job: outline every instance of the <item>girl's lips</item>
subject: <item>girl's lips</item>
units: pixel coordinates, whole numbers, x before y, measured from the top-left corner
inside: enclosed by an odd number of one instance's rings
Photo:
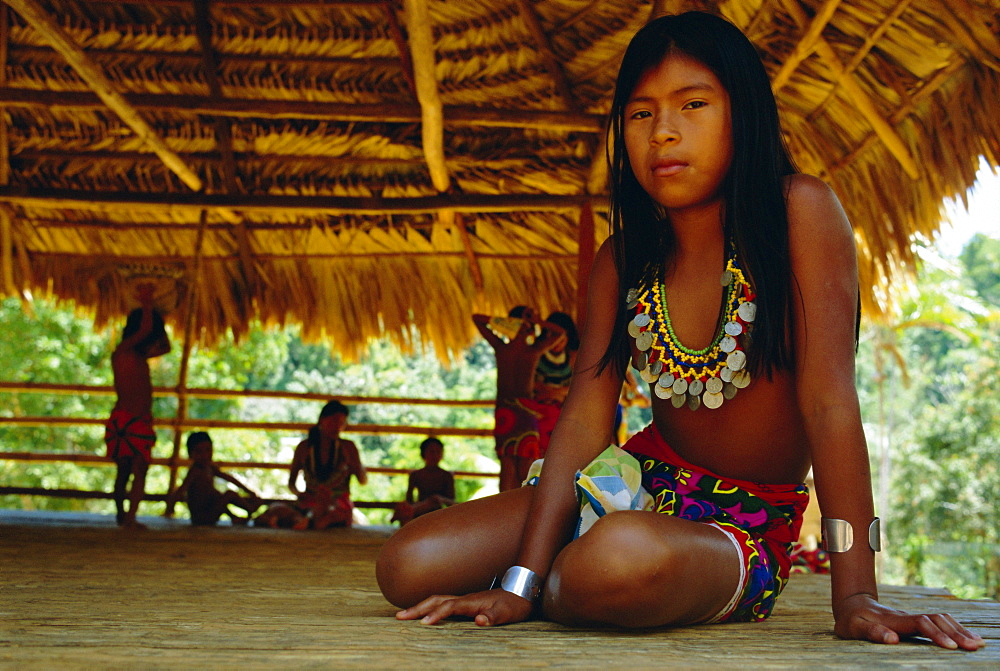
[[[665,177],[674,175],[686,168],[688,164],[684,162],[675,160],[665,160],[663,161],[658,161],[653,164],[652,169],[654,176]]]

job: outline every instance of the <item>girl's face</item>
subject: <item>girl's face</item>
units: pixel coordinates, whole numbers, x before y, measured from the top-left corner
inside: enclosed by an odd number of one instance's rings
[[[347,421],[347,416],[341,413],[336,413],[318,419],[318,426],[322,435],[328,439],[337,437],[346,425]]]
[[[668,210],[679,210],[712,203],[718,199],[720,187],[730,166],[733,153],[729,95],[715,74],[699,61],[683,54],[672,54],[646,72],[640,79],[624,109],[624,140],[630,164],[638,182],[653,199]]]
[[[191,447],[189,456],[194,463],[201,465],[206,465],[211,463],[213,455],[213,443],[209,440],[203,440],[195,444]]]
[[[430,443],[425,449],[423,457],[425,462],[428,466],[435,466],[439,464],[443,457],[443,445],[436,443]]]

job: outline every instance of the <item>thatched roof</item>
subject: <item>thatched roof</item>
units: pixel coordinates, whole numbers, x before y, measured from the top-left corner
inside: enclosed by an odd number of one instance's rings
[[[351,356],[370,338],[386,334],[405,344],[413,324],[442,352],[463,347],[475,336],[468,314],[532,302],[541,310],[576,310],[578,264],[585,269],[606,229],[602,126],[621,55],[631,35],[656,13],[696,7],[715,9],[738,24],[758,46],[772,75],[793,152],[801,168],[827,179],[839,194],[857,231],[867,303],[884,302],[888,278],[911,261],[912,236],[937,231],[942,197],[963,194],[973,181],[980,154],[994,167],[1000,160],[1000,5],[996,0],[742,0],[658,3],[629,0],[214,0],[9,0],[0,21],[0,205],[2,293],[48,292],[94,309],[98,326],[121,318],[139,275],[156,276],[169,321],[209,344],[228,328],[240,335],[252,320],[303,323],[306,337],[325,337],[338,351]]]

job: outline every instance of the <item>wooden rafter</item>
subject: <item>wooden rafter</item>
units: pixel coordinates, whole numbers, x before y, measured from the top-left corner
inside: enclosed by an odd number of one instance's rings
[[[288,214],[364,214],[435,213],[442,209],[453,209],[458,212],[478,213],[499,212],[576,210],[588,199],[599,209],[606,209],[606,199],[601,196],[526,194],[489,195],[453,193],[409,198],[259,195],[247,194],[231,196],[222,194],[130,192],[101,192],[65,189],[38,189],[15,187],[0,187],[0,201],[38,208],[61,209],[100,210],[125,206],[133,208],[151,208],[163,210],[237,209],[246,212],[264,212]]]
[[[227,8],[244,8],[267,7],[287,9],[301,8],[325,8],[338,6],[353,7],[367,7],[374,8],[383,4],[386,0],[213,0],[213,4]],[[190,6],[190,0],[83,0],[83,2],[95,4],[129,4],[150,5],[168,7],[181,7]]]
[[[472,244],[471,239],[462,214],[451,211],[452,216],[454,220],[454,224],[457,228],[473,281],[474,287],[478,293],[483,291],[484,287],[484,283],[482,271],[479,262]]]
[[[133,94],[124,96],[130,106],[141,111],[147,111],[215,115],[243,118],[324,120],[389,123],[412,123],[422,121],[422,112],[419,106],[407,104],[368,104],[235,98],[214,101],[205,96],[150,94]],[[598,133],[602,130],[603,114],[575,114],[557,111],[519,110],[501,110],[467,106],[443,106],[443,120],[446,125],[457,127],[490,127],[540,129],[567,132]],[[96,95],[85,92],[63,92],[13,88],[2,88],[0,92],[0,103],[10,106],[39,107],[90,110],[105,108]]]
[[[435,47],[431,19],[426,0],[404,0],[404,9],[409,35],[409,49],[413,67],[417,96],[421,110],[421,129],[423,149],[432,183],[439,192],[447,192],[451,183],[445,157],[443,136],[444,126],[443,105],[439,94],[435,71]]]
[[[790,54],[785,57],[781,68],[772,80],[772,90],[777,94],[782,89],[801,62],[812,54],[823,30],[829,22],[843,0],[826,0],[814,16],[807,29]]]
[[[564,70],[552,49],[550,41],[536,13],[529,0],[516,0],[520,16],[526,25],[534,43],[534,47],[541,57],[545,68],[554,83],[557,92],[562,99],[565,109],[575,112],[579,112],[579,106],[572,91]]]
[[[954,73],[962,67],[964,61],[960,58],[955,58],[952,62],[943,67],[911,96],[909,102],[895,111],[890,118],[891,123],[898,124],[915,111],[918,104],[924,99],[949,81]],[[850,152],[842,158],[830,165],[828,171],[832,173],[838,171],[851,163],[856,158],[870,148],[879,138],[874,132],[867,136]]]
[[[203,185],[201,180],[165,142],[116,88],[103,72],[72,39],[60,27],[53,17],[48,14],[36,0],[4,0],[13,8],[58,52],[65,58],[70,65],[104,103],[122,119],[160,158],[166,166],[194,191],[200,191]]]
[[[913,179],[919,179],[920,172],[905,143],[886,119],[882,117],[874,103],[852,76],[841,77],[841,85],[844,91],[853,102],[858,111],[869,123],[878,137],[901,166],[906,174]],[[818,55],[833,72],[836,78],[846,69],[834,50],[822,36],[817,36],[815,43],[815,50]],[[808,18],[797,0],[794,0],[785,6],[799,25],[806,25]]]
[[[393,59],[394,62],[398,62],[409,87],[410,92],[414,99],[418,98],[417,88],[414,76],[413,64],[403,31],[393,6],[388,2],[383,2],[382,8],[387,20],[390,35],[399,53],[398,59]]]
[[[320,56],[273,54],[216,53],[216,59],[220,65],[242,64],[256,66],[290,66],[313,65],[327,68],[331,67],[352,66],[368,69],[400,66],[400,59],[396,57],[368,56],[359,57],[351,56]],[[108,59],[121,59],[127,57],[135,59],[149,59],[171,66],[184,66],[202,62],[203,58],[201,54],[183,52],[155,50],[129,51],[107,48],[87,48],[87,54],[97,62]],[[27,57],[34,59],[52,54],[51,49],[33,46],[19,45],[9,51],[13,58],[23,59]]]
[[[835,97],[843,77],[851,76],[860,65],[871,50],[893,24],[911,4],[914,0],[899,0],[891,12],[883,18],[875,30],[868,34],[864,42],[845,66],[843,71],[832,83],[832,87],[823,101],[807,116],[807,121],[812,123]]]
[[[359,156],[350,155],[340,156],[331,156],[311,154],[289,154],[234,152],[233,157],[238,162],[264,162],[273,163],[313,161],[327,166],[335,164],[350,165],[377,165],[401,167],[425,164],[422,158],[403,158]],[[141,164],[145,161],[159,161],[152,153],[135,151],[63,151],[56,148],[24,150],[18,152],[14,157],[21,160],[50,161],[120,161],[132,164]],[[179,150],[179,154],[195,162],[217,163],[222,160],[217,152],[212,152],[189,150]]]
[[[945,2],[938,0],[936,4],[942,9],[938,16],[945,23],[965,49],[980,62],[995,71],[1000,72],[1000,37],[986,26],[982,22],[968,5],[966,0],[949,0]]]
[[[201,52],[203,72],[210,91],[210,97],[214,100],[220,100],[224,98],[218,76],[218,62],[212,42],[212,29],[209,0],[193,0],[195,12],[195,26]],[[237,193],[236,168],[233,155],[232,134],[228,119],[216,116],[211,119],[215,128],[216,145],[222,160],[223,183],[225,192],[232,194]]]
[[[352,252],[330,253],[298,253],[294,252],[261,254],[256,257],[262,261],[340,261],[350,259],[398,259],[403,258],[433,260],[444,258],[465,258],[465,251],[429,251],[425,252]],[[190,255],[170,255],[154,253],[145,254],[137,253],[129,255],[96,255],[90,252],[53,252],[32,250],[32,255],[40,258],[61,259],[77,261],[81,258],[85,258],[92,262],[102,258],[118,263],[142,262],[149,263],[173,263],[190,259]],[[527,264],[543,262],[576,262],[576,255],[552,253],[516,254],[485,253],[476,255],[479,260],[493,260],[506,262],[522,262]],[[226,262],[238,260],[235,254],[213,253],[202,256],[205,262]]]

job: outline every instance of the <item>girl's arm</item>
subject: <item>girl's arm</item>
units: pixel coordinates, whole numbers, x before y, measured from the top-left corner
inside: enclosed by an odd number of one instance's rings
[[[568,397],[553,432],[542,475],[533,496],[516,564],[532,571],[544,580],[556,556],[571,538],[573,524],[580,513],[574,487],[574,475],[610,444],[613,421],[623,378],[610,366],[598,375],[598,364],[610,340],[618,305],[618,282],[610,247],[606,242],[598,252],[589,281],[588,316],[577,361],[578,369],[572,380]],[[403,619],[423,618],[424,623],[431,624],[452,615],[474,617],[478,625],[496,625],[526,620],[531,614],[534,605],[526,599],[499,589],[459,597],[433,596],[397,615]]]
[[[304,439],[296,448],[290,468],[288,487],[292,494],[297,496],[301,496],[303,492],[298,489],[297,482],[298,476],[303,466],[306,453],[311,447],[308,441]]]
[[[412,504],[415,502],[414,495],[415,486],[414,479],[414,474],[411,472],[408,477],[408,485],[405,498],[406,502]]]
[[[836,634],[844,638],[896,644],[901,636],[924,635],[942,647],[976,649],[984,642],[946,615],[911,615],[879,605],[874,569],[874,552],[868,544],[868,528],[874,517],[869,460],[855,383],[855,319],[858,296],[857,261],[852,229],[838,200],[826,184],[815,178],[798,174],[791,179],[788,201],[789,237],[795,303],[792,332],[797,396],[811,451],[816,489],[823,517],[845,520],[853,527],[854,545],[848,552],[830,552],[832,600]]]
[[[486,340],[495,350],[506,346],[504,342],[489,328],[487,324],[491,318],[489,315],[479,314],[473,314],[472,318],[477,329]]]
[[[179,500],[185,496],[186,492],[189,487],[192,476],[192,470],[189,468],[180,486],[171,493],[167,498],[165,502],[165,508],[164,517],[172,518],[174,513],[174,507]]]
[[[362,462],[361,461],[359,452],[355,444],[351,441],[347,441],[347,447],[350,453],[352,462],[353,462],[352,470],[359,484],[363,485],[367,484],[367,471]]]
[[[444,493],[444,497],[451,503],[453,503],[455,498],[455,484],[454,475],[451,473],[449,473],[449,477],[446,489]]]
[[[254,492],[234,476],[223,471],[217,466],[213,464],[214,475],[236,486],[249,494],[254,495]]]
[[[133,349],[147,337],[152,332],[153,324],[153,285],[149,283],[141,283],[136,290],[136,297],[139,301],[142,309],[142,314],[138,330],[122,340],[120,347],[127,349]]]

